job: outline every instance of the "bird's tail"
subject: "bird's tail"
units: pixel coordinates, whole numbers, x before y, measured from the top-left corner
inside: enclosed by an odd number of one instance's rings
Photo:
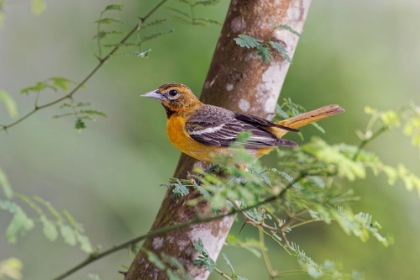
[[[323,119],[337,114],[343,113],[345,110],[338,105],[328,105],[309,112],[303,113],[297,116],[277,122],[277,124],[291,128],[299,128],[306,125]],[[281,129],[276,128],[271,131],[279,138],[280,138],[288,132],[288,131]]]

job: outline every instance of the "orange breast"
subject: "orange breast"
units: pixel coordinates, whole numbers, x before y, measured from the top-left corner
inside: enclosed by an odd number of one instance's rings
[[[172,117],[167,121],[167,125],[166,129],[168,137],[172,144],[178,149],[184,153],[192,157],[201,161],[212,162],[212,154],[229,154],[228,148],[224,147],[207,146],[191,138],[185,130],[185,119],[177,115],[172,115]]]

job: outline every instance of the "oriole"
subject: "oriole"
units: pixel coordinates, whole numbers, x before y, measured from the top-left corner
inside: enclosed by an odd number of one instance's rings
[[[141,96],[155,99],[162,104],[166,111],[167,119],[166,131],[168,137],[174,146],[184,153],[200,161],[212,162],[214,155],[225,155],[232,156],[232,145],[236,140],[239,133],[249,130],[252,134],[243,145],[247,152],[258,158],[272,151],[275,146],[298,146],[294,142],[280,138],[290,131],[297,132],[297,128],[345,111],[338,105],[330,105],[287,119],[275,123],[256,116],[232,111],[220,107],[204,104],[199,101],[188,87],[182,84],[170,83],[161,86],[156,90],[147,93]]]

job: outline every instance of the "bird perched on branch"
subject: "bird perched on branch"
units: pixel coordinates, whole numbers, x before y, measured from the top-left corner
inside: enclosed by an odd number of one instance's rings
[[[156,90],[147,93],[140,96],[156,99],[166,109],[167,121],[166,132],[173,145],[182,152],[200,161],[212,162],[215,155],[223,155],[232,156],[232,145],[237,140],[238,134],[249,130],[252,134],[243,145],[247,152],[258,158],[270,152],[277,146],[297,146],[297,144],[289,140],[281,139],[287,132],[298,132],[298,128],[316,121],[344,112],[339,105],[330,105],[277,122],[272,122],[256,116],[232,111],[219,107],[201,103],[188,87],[182,84],[170,83],[161,86]]]

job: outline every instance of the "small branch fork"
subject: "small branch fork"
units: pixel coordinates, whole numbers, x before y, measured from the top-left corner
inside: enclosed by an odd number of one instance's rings
[[[0,131],[6,131],[10,128],[18,124],[26,119],[32,115],[36,112],[40,110],[54,105],[63,101],[67,99],[71,99],[76,92],[84,85],[87,83],[87,82],[102,66],[120,47],[123,44],[137,31],[141,29],[142,24],[163,5],[163,4],[169,0],[162,0],[147,14],[143,17],[139,18],[139,21],[128,33],[107,55],[102,58],[95,56],[98,60],[98,64],[96,66],[80,83],[76,85],[74,89],[67,94],[51,102],[47,103],[43,105],[38,105],[38,96],[37,96],[35,105],[33,110],[14,122],[7,125],[0,124]]]
[[[89,256],[86,260],[75,266],[64,273],[52,279],[53,280],[59,280],[64,279],[84,267],[108,255],[126,248],[133,244],[137,243],[146,239],[147,238],[152,237],[171,231],[187,227],[196,224],[210,222],[216,220],[221,219],[225,217],[234,215],[241,212],[244,213],[244,212],[261,206],[283,198],[286,192],[296,183],[304,178],[309,175],[305,173],[300,173],[297,177],[284,188],[282,190],[279,194],[269,197],[253,205],[242,208],[238,207],[224,214],[219,215],[211,217],[198,217],[188,222],[167,227],[156,230],[144,235],[135,238],[127,241],[119,245],[113,247],[100,253],[94,253]]]

